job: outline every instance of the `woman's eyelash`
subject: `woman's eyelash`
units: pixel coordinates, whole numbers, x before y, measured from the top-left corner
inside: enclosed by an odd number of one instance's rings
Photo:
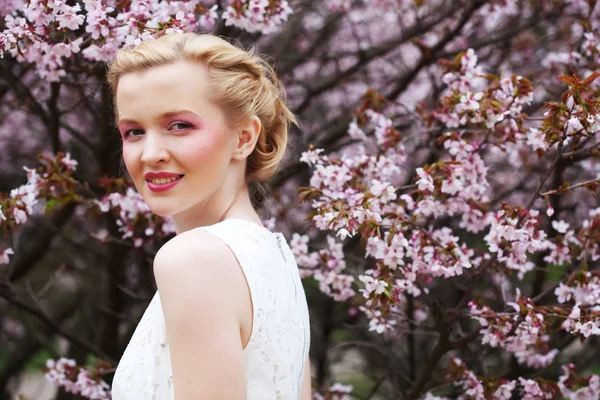
[[[178,130],[183,130],[192,127],[192,125],[186,122],[180,121],[172,123],[167,127],[171,129],[176,126],[180,126]],[[144,133],[142,129],[132,129],[128,130],[123,133],[123,137],[126,138],[130,136],[132,132],[140,132]]]
[[[125,139],[131,135],[131,132],[143,132],[143,130],[139,129],[131,129],[126,131],[125,131],[123,135]]]
[[[179,125],[183,125],[183,127],[182,128],[180,127],[179,129],[186,129],[192,126],[191,125],[191,124],[181,121],[177,121],[179,122],[175,122],[169,125],[171,126],[169,127],[173,127]]]

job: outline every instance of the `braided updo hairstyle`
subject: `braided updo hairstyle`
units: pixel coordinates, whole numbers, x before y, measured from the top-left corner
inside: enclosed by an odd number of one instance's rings
[[[189,61],[201,64],[208,72],[210,92],[206,95],[224,111],[227,123],[230,128],[241,126],[255,115],[260,119],[262,128],[254,150],[246,161],[246,180],[251,192],[251,200],[261,202],[268,194],[268,182],[278,171],[286,149],[289,126],[297,123],[296,118],[286,105],[284,89],[272,67],[262,58],[251,51],[243,50],[214,35],[189,33],[171,33],[154,40],[143,42],[135,48],[130,50],[122,49],[108,66],[107,77],[114,98],[116,94],[120,77],[127,73],[140,72],[155,67],[182,61]]]

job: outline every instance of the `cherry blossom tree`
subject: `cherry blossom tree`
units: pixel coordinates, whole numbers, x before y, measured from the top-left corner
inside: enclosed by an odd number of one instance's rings
[[[9,0],[2,4],[0,82],[0,138],[4,147],[0,226],[5,234],[0,249],[3,340],[14,356],[0,365],[3,389],[43,349],[51,353],[45,371],[66,392],[89,398],[108,398],[111,373],[154,290],[151,272],[152,255],[174,232],[171,221],[154,217],[128,179],[120,161],[120,138],[114,126],[104,64],[120,49],[174,31],[211,31],[269,55],[285,84],[288,98],[302,125],[292,131],[284,167],[271,183],[271,196],[252,195],[267,227],[286,233],[303,277],[311,309],[314,397],[319,399],[384,398],[422,399],[600,398],[599,364],[600,298],[600,142],[600,6],[593,0],[336,0],[116,1]],[[339,374],[339,365],[355,364],[353,374]]]

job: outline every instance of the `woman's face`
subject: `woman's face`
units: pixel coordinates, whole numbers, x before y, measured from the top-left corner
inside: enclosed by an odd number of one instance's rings
[[[209,100],[207,94],[209,90],[206,71],[202,66],[187,62],[176,63],[152,68],[145,71],[126,74],[119,79],[116,97],[116,106],[118,110],[118,125],[123,141],[123,158],[128,171],[138,191],[153,212],[161,216],[173,216],[196,206],[202,208],[225,180],[237,142],[235,136],[227,126],[223,111]],[[175,182],[167,183],[163,180],[149,182],[149,173],[168,173],[178,178]]]

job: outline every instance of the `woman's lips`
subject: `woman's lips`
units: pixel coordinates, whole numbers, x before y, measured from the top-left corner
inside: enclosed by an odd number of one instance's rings
[[[167,183],[161,184],[154,183],[150,181],[146,181],[149,189],[154,192],[162,192],[168,190],[178,184],[183,177],[184,176],[179,177],[173,181]]]

